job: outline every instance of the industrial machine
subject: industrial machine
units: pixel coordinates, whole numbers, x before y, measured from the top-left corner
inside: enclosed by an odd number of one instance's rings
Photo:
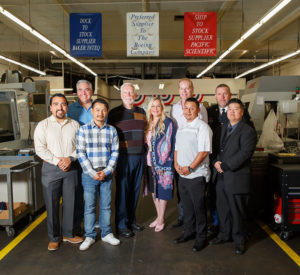
[[[246,89],[240,92],[239,96],[246,106],[253,121],[257,132],[259,135],[261,133],[264,121],[270,109],[274,109],[277,114],[278,102],[281,101],[291,100],[295,93],[296,87],[300,87],[300,76],[261,76],[263,77],[256,78],[248,82]],[[294,113],[299,113],[300,109]]]
[[[37,81],[35,82],[21,82],[0,84],[0,113],[2,116],[0,123],[0,202],[7,202],[7,210],[9,213],[2,219],[0,215],[0,225],[5,226],[8,236],[14,236],[13,224],[27,214],[33,215],[44,206],[41,181],[41,170],[42,162],[34,153],[32,140],[34,129],[38,122],[49,115],[49,81]],[[21,212],[16,214],[16,210]],[[16,202],[20,204],[16,206]],[[22,211],[19,209],[21,205]],[[15,206],[19,208],[15,210]]]
[[[285,240],[289,237],[290,231],[299,231],[298,213],[299,207],[299,185],[297,179],[299,177],[300,151],[300,106],[299,95],[296,95],[299,90],[300,84],[300,76],[263,76],[247,82],[246,89],[239,93],[240,98],[246,106],[254,124],[259,137],[258,145],[264,151],[256,151],[252,158],[252,178],[250,204],[253,213],[260,218],[264,219],[268,223],[274,223],[274,214],[278,214],[274,209],[275,204],[279,210],[282,220],[280,227],[280,237]],[[274,197],[282,199],[274,202]],[[275,157],[278,162],[274,162]]]

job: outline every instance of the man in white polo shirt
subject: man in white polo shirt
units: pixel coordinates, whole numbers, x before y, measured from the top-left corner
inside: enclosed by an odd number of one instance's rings
[[[193,97],[194,89],[193,81],[187,78],[183,78],[179,80],[178,85],[178,91],[180,96],[180,100],[174,105],[172,106],[171,113],[171,117],[174,121],[176,125],[177,129],[181,127],[186,123],[186,119],[183,114],[184,107],[186,99],[192,97]],[[175,181],[177,190],[178,214],[178,221],[172,227],[174,228],[182,226],[183,222],[184,216],[181,200],[180,195],[178,189],[178,177],[179,179],[178,173],[175,173]],[[203,105],[204,104],[200,104],[199,106],[200,110],[198,114],[199,118],[207,123],[208,121],[207,111]]]
[[[210,176],[209,159],[209,154],[212,148],[212,132],[208,124],[199,119],[198,114],[200,112],[199,103],[195,98],[188,98],[185,102],[183,112],[187,121],[185,125],[178,130],[176,136],[174,163],[175,168],[179,175],[179,191],[183,206],[184,214],[184,232],[181,236],[174,240],[175,245],[192,239],[196,239],[192,251],[200,251],[207,245],[206,234],[206,220],[205,197],[205,190],[206,184],[209,180]]]

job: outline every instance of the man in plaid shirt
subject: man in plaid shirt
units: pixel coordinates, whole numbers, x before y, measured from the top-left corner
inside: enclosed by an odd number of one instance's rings
[[[119,139],[115,128],[105,122],[108,112],[108,105],[106,101],[102,99],[98,99],[93,101],[91,110],[93,117],[92,121],[80,127],[77,135],[76,150],[80,164],[83,170],[82,177],[82,181],[84,192],[85,207],[84,212],[84,224],[86,240],[80,245],[80,250],[87,250],[95,241],[97,234],[96,227],[96,214],[97,194],[99,191],[99,221],[102,241],[106,242],[112,245],[117,245],[121,242],[113,236],[110,223],[111,213],[111,193],[112,175],[116,165],[119,153]]]

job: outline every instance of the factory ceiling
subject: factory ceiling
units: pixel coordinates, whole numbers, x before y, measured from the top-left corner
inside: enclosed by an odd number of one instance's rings
[[[204,1],[200,0],[181,1],[173,0],[161,1],[155,0],[133,1],[115,0],[110,1],[88,0],[0,0],[0,5],[28,24],[69,53],[70,47],[69,22],[69,13],[102,13],[102,36],[103,56],[96,58],[77,58],[83,63],[94,71],[101,77],[108,79],[127,78],[149,79],[154,78],[179,78],[185,76],[193,78],[225,51],[251,27],[279,2],[279,0],[229,0],[225,1],[217,0]],[[217,77],[232,77],[261,64],[299,49],[300,17],[300,0],[292,0],[288,5],[242,43],[204,76]],[[15,59],[51,74],[61,75],[63,70],[65,75],[70,73],[84,78],[90,74],[58,53],[50,54],[51,48],[20,28],[14,23],[0,14],[0,55]],[[217,12],[217,57],[184,57],[184,23],[183,16],[185,12]],[[127,12],[159,12],[159,57],[127,57],[126,42],[126,16]],[[293,62],[300,57],[296,56],[287,62]]]

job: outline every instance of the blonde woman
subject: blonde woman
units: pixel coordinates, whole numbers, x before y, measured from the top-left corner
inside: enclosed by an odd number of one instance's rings
[[[152,193],[153,199],[157,214],[156,219],[148,226],[155,229],[155,232],[160,232],[165,228],[164,217],[167,204],[167,201],[172,199],[173,191],[173,180],[174,172],[173,165],[176,129],[173,121],[165,115],[163,101],[159,98],[153,97],[148,104],[147,113],[147,125],[145,133],[145,139],[148,146],[147,155],[147,167],[146,180],[149,191]]]

